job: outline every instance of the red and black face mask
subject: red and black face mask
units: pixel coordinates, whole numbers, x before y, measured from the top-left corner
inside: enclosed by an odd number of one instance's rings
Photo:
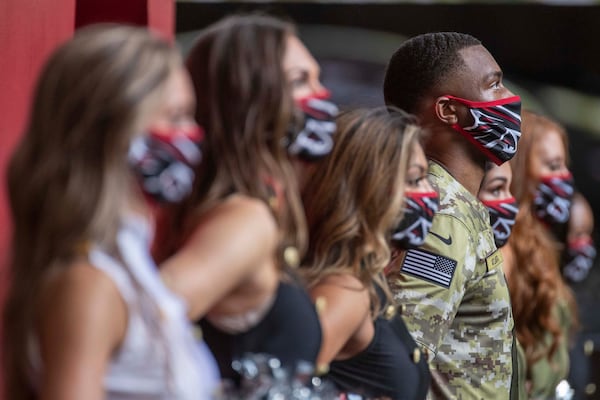
[[[476,102],[448,95],[446,97],[457,101],[467,106],[474,121],[471,126],[462,127],[457,124],[453,125],[453,129],[464,135],[468,139],[495,164],[500,165],[512,158],[516,154],[518,141],[521,135],[521,101],[519,96],[514,96],[499,100],[488,102]]]
[[[489,201],[481,201],[487,207],[490,218],[490,222],[494,236],[494,238],[497,248],[499,248],[505,245],[511,233],[518,211],[518,207],[515,197],[505,199]]]
[[[535,211],[538,218],[546,224],[551,227],[558,225],[564,224],[568,221],[570,213],[570,209],[574,192],[574,182],[571,172],[547,175],[542,177],[535,193],[534,202]]]
[[[581,282],[587,277],[594,263],[597,252],[592,239],[590,236],[587,236],[575,239],[568,242],[565,258],[565,265],[563,269],[563,275],[569,280],[573,282]]]
[[[290,154],[298,157],[304,161],[310,162],[318,160],[329,154],[332,150],[334,142],[334,134],[336,130],[336,124],[335,119],[339,111],[338,107],[330,100],[330,94],[327,90],[298,100],[296,102],[303,115],[303,123],[298,130],[297,127],[290,129],[286,145]]]
[[[402,219],[396,228],[392,232],[391,240],[393,245],[398,248],[407,249],[415,248],[422,245],[432,225],[433,218],[438,209],[439,203],[439,198],[437,192],[433,191],[431,192],[406,192],[405,197],[405,207]]]
[[[145,195],[152,200],[161,203],[178,203],[191,192],[195,174],[194,167],[200,163],[202,158],[201,145],[204,135],[203,129],[194,124],[187,128],[170,129],[163,131],[152,130],[146,135],[136,137],[131,143],[128,154],[128,161]]]

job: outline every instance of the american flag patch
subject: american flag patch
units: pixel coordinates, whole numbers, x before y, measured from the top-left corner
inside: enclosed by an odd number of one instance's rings
[[[423,279],[442,286],[448,289],[451,282],[457,265],[456,261],[448,258],[425,251],[412,249],[407,252],[401,269],[403,273]]]

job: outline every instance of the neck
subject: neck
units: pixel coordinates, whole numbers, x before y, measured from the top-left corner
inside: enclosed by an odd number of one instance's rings
[[[430,138],[442,139],[442,140],[431,140],[426,144],[425,149],[427,157],[443,166],[450,174],[476,198],[485,174],[485,157],[470,143],[457,132],[453,131],[449,132],[432,132]]]
[[[127,199],[127,203],[124,209],[125,213],[131,213],[148,219],[152,221],[156,210],[153,209],[146,200],[140,190],[133,190],[131,196]]]

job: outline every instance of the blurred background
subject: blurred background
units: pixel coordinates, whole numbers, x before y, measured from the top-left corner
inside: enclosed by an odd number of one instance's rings
[[[343,107],[383,105],[381,90],[385,67],[389,57],[402,41],[417,34],[434,31],[457,31],[469,33],[480,39],[495,57],[505,74],[505,84],[522,97],[524,106],[548,115],[561,122],[569,132],[571,164],[577,187],[592,205],[596,219],[595,242],[600,243],[600,86],[600,0],[488,1],[431,0],[413,1],[391,0],[363,1],[352,0],[291,2],[285,1],[245,2],[178,0],[0,0],[0,108],[3,113],[0,119],[0,171],[3,175],[7,160],[22,131],[31,97],[31,90],[42,62],[55,46],[69,38],[78,27],[101,21],[126,22],[149,26],[170,38],[174,36],[185,53],[199,30],[229,13],[260,10],[293,20],[298,26],[299,34],[321,65],[323,83],[332,91],[335,101]],[[573,287],[580,305],[582,325],[581,349],[586,355],[573,361],[571,383],[579,390],[576,398],[600,399],[600,312],[600,259],[596,259],[596,264],[587,280]],[[9,282],[3,262],[8,252],[7,245],[11,227],[4,184],[0,188],[0,305]]]
[[[600,1],[583,0],[523,1],[365,1],[251,3],[247,2],[211,2],[187,0],[176,2],[176,39],[186,53],[200,29],[229,13],[261,10],[293,20],[298,26],[300,36],[322,66],[322,83],[332,91],[335,101],[343,107],[383,105],[382,84],[387,60],[402,41],[417,34],[434,31],[458,31],[474,35],[490,50],[505,73],[505,85],[523,98],[523,106],[553,117],[567,128],[570,140],[571,168],[575,177],[577,189],[588,199],[594,209],[595,219],[600,227],[600,53]],[[582,334],[580,342],[581,357],[573,359],[571,382],[577,390],[577,398],[600,399],[600,312],[600,258],[591,275],[582,283],[573,286],[581,310]],[[595,229],[595,242],[600,244],[599,229]]]

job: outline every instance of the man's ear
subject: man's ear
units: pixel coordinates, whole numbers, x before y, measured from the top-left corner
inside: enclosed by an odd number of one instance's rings
[[[452,126],[458,123],[458,116],[456,107],[455,103],[449,98],[444,96],[440,96],[435,100],[434,107],[435,112],[436,116],[441,122]]]

